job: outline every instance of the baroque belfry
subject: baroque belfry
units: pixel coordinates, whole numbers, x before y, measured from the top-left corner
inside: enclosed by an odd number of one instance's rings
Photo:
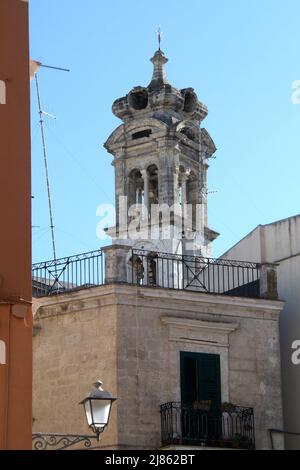
[[[152,79],[147,87],[135,87],[128,94],[113,103],[113,113],[123,121],[105,143],[105,147],[114,157],[116,205],[116,225],[107,229],[113,244],[91,252],[40,263],[33,266],[33,306],[35,313],[33,348],[33,411],[36,448],[52,448],[62,440],[61,434],[73,435],[77,448],[83,445],[76,435],[86,436],[90,432],[79,404],[92,384],[101,378],[105,388],[118,398],[113,407],[109,422],[95,448],[106,449],[157,449],[185,451],[207,448],[269,449],[271,445],[268,430],[282,428],[282,415],[278,319],[283,303],[277,297],[276,266],[269,264],[210,258],[211,242],[219,235],[209,228],[207,220],[206,185],[208,162],[217,148],[201,123],[207,115],[207,108],[198,99],[193,88],[177,89],[168,83],[164,69],[167,59],[159,47],[151,60],[154,68]],[[181,216],[185,211],[189,211],[187,218]]]
[[[200,127],[208,112],[207,107],[199,101],[193,88],[177,89],[168,82],[164,66],[169,61],[159,47],[152,58],[153,68],[152,79],[147,87],[136,86],[125,96],[116,100],[112,107],[113,113],[124,122],[111,134],[104,147],[115,157],[113,163],[115,170],[116,226],[108,231],[116,244],[121,242],[133,247],[175,254],[211,255],[211,242],[219,235],[207,226],[207,176],[208,162],[216,150],[214,143],[206,130]],[[139,236],[133,240],[128,230],[134,209],[138,204],[142,213],[146,210],[139,232]],[[160,219],[165,216],[163,224]]]

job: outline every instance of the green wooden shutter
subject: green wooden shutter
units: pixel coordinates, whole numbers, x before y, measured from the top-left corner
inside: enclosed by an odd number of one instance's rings
[[[180,355],[181,377],[181,401],[185,404],[192,404],[197,401],[211,401],[211,409],[215,409],[219,407],[221,400],[220,360],[220,356],[215,354],[181,352]]]

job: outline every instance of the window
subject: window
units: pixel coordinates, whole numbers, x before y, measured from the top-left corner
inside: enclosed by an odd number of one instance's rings
[[[147,170],[149,179],[149,203],[150,209],[152,204],[158,204],[159,200],[158,193],[158,170],[157,165],[153,164],[149,166]]]
[[[148,137],[152,134],[152,130],[150,129],[145,129],[147,130],[140,131],[132,134],[132,139],[134,140],[142,138]]]
[[[221,397],[220,356],[215,354],[180,352],[181,386],[181,400],[183,404],[190,405],[198,409],[202,404],[205,409],[206,405],[211,410],[215,410],[219,408],[221,401]]]
[[[196,216],[198,197],[198,181],[196,176],[194,172],[191,172],[187,180],[186,185],[186,196],[187,204],[190,204],[192,207],[192,213],[191,228],[195,230],[196,228]]]
[[[136,255],[134,255],[130,260],[132,267],[132,282],[138,285],[143,285],[144,275],[144,268],[143,263],[140,257]]]
[[[181,403],[182,413],[181,418],[182,438],[196,442],[208,442],[218,440],[222,434],[222,418],[220,410],[221,398],[220,373],[220,356],[215,354],[181,352],[180,356],[181,362]]]
[[[130,207],[135,204],[142,204],[143,202],[144,182],[140,170],[136,169],[135,169],[130,172],[130,173],[128,177],[128,207]]]

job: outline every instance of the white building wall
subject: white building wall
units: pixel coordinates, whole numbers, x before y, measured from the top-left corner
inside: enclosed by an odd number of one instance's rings
[[[280,299],[287,302],[280,316],[280,332],[283,390],[284,430],[292,432],[300,432],[300,365],[293,364],[291,359],[293,351],[292,344],[295,340],[300,340],[300,215],[263,226],[259,226],[224,254],[222,258],[261,262],[278,263],[278,293]],[[286,448],[300,449],[300,437],[286,437]]]

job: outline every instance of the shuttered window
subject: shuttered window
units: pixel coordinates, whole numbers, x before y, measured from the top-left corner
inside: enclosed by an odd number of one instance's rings
[[[181,384],[181,400],[183,404],[198,406],[207,404],[211,410],[218,409],[221,401],[220,356],[215,354],[180,352]]]

